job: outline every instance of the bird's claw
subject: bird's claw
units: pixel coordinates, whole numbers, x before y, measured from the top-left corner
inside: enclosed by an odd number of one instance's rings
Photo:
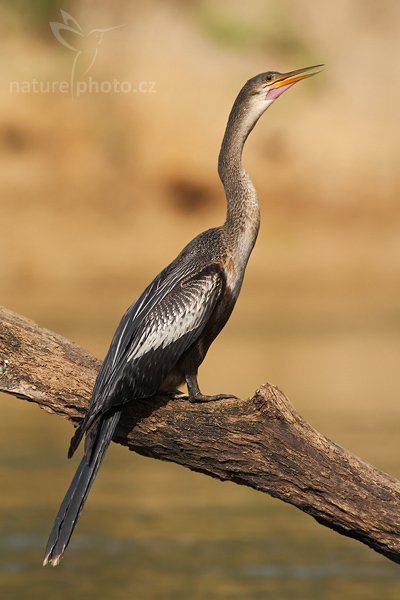
[[[204,403],[222,400],[225,399],[237,399],[239,398],[234,395],[230,394],[219,394],[210,396],[204,395],[200,393],[201,394],[191,395],[188,396],[189,402],[194,403]]]

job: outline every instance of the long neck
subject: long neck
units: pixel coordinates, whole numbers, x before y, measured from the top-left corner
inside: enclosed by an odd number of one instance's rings
[[[240,93],[230,113],[219,156],[218,171],[225,190],[227,201],[227,215],[224,229],[237,240],[244,235],[254,238],[247,241],[250,246],[249,254],[253,246],[258,232],[260,216],[256,191],[250,178],[242,164],[242,153],[244,144],[248,136],[261,114],[253,111],[243,104]]]

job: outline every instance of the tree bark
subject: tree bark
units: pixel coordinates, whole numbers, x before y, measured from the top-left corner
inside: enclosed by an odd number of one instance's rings
[[[342,534],[358,540],[395,562],[400,563],[400,483],[386,474],[376,469],[320,434],[299,416],[290,402],[276,386],[266,383],[251,398],[243,400],[226,400],[214,403],[193,405],[184,400],[170,400],[160,397],[144,400],[136,400],[127,406],[113,440],[143,455],[174,462],[222,480],[229,480],[262,491],[293,505],[315,518],[320,523]],[[62,337],[48,330],[40,328],[33,322],[6,309],[0,309],[0,390],[35,403],[46,410],[65,416],[76,424],[85,413],[100,362],[84,350]]]

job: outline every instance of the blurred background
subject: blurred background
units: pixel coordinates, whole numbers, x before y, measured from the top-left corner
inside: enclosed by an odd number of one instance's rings
[[[122,313],[148,282],[201,230],[223,222],[226,202],[215,168],[228,113],[239,88],[249,77],[269,69],[285,71],[322,62],[327,65],[324,73],[293,88],[267,112],[249,138],[244,158],[261,200],[262,226],[236,310],[201,367],[200,382],[206,393],[228,392],[247,397],[266,379],[280,386],[312,425],[372,464],[399,478],[400,240],[399,118],[400,89],[398,71],[400,4],[394,0],[340,0],[326,4],[316,0],[184,1],[17,1],[0,5],[0,271],[1,303],[74,340],[102,358]],[[8,600],[59,597],[123,599],[248,598],[399,598],[400,582],[398,567],[364,547],[327,530],[294,508],[245,488],[209,479],[176,466],[132,455],[120,447],[111,447],[62,566],[55,570],[41,568],[42,552],[56,511],[77,464],[65,458],[72,426],[14,398],[1,396],[0,473],[3,490],[0,500],[0,597]]]

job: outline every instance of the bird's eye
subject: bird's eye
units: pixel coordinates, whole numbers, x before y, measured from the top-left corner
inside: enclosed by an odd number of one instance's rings
[[[271,82],[274,78],[274,74],[272,73],[267,73],[266,77],[266,81],[269,82]]]

